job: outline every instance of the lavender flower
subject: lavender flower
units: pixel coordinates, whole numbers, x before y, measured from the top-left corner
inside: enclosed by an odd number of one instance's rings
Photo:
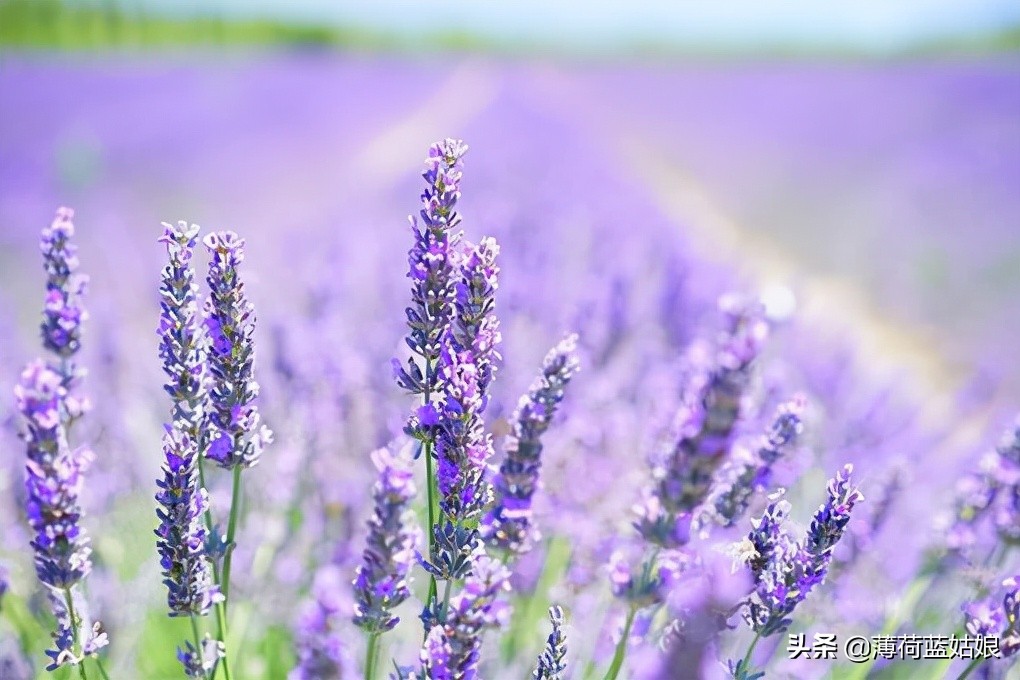
[[[504,593],[509,591],[509,572],[502,564],[488,556],[480,548],[473,559],[473,567],[470,575],[466,578],[462,591],[451,599],[445,621],[431,628],[422,653],[423,672],[428,679],[445,678],[452,680],[476,680],[478,676],[478,665],[483,633],[486,629],[505,626],[510,614],[509,604],[503,599]]]
[[[482,400],[480,409],[484,410],[487,404],[489,387],[494,377],[497,362],[502,359],[498,349],[501,338],[498,319],[494,312],[499,269],[495,262],[500,250],[494,238],[485,237],[477,246],[465,243],[456,259],[459,276],[455,283],[454,312],[449,329],[453,346],[457,352],[469,352],[477,371],[477,384]]]
[[[160,241],[166,244],[170,263],[164,268],[161,287],[160,354],[168,381],[164,387],[173,400],[172,422],[167,425],[163,440],[164,462],[157,495],[159,526],[155,531],[165,585],[168,589],[167,602],[170,616],[205,615],[220,595],[213,583],[210,567],[205,555],[207,532],[202,515],[208,508],[207,494],[200,484],[198,467],[205,430],[202,404],[205,397],[204,365],[205,340],[199,324],[195,275],[190,263],[199,227],[181,222],[175,227],[164,223],[165,231]]]
[[[165,584],[168,588],[167,601],[170,616],[206,615],[213,604],[222,597],[213,582],[210,567],[205,555],[207,533],[202,516],[209,504],[205,490],[199,484],[197,463],[198,447],[189,435],[169,425],[163,439],[165,461],[162,467],[164,477],[156,482],[159,488],[156,498],[161,507],[156,510],[160,525],[155,531],[158,538],[157,545]]]
[[[191,262],[200,227],[181,221],[175,226],[163,222],[164,233],[158,242],[166,244],[169,262],[163,271],[160,289],[159,354],[168,380],[164,388],[173,401],[172,419],[176,427],[186,434],[199,446],[205,433],[204,402],[207,396],[206,357],[208,350],[208,340],[203,331],[199,311],[196,275]]]
[[[724,527],[733,527],[746,511],[754,492],[767,487],[771,476],[772,466],[795,441],[802,429],[800,414],[805,406],[802,398],[797,398],[780,406],[769,431],[764,435],[755,455],[752,459],[734,467],[728,480],[718,485],[708,500],[708,511],[699,518],[702,523],[713,521]]]
[[[415,557],[415,549],[418,542],[418,532],[413,526],[413,514],[409,508],[416,492],[411,469],[383,448],[372,453],[371,458],[380,474],[373,491],[375,510],[368,524],[369,531],[362,564],[358,567],[354,583],[356,602],[353,622],[372,634],[392,629],[400,619],[392,614],[393,609],[409,597],[409,573]]]
[[[979,472],[969,474],[958,480],[952,520],[947,535],[946,544],[951,554],[960,554],[977,543],[979,522],[990,515],[1000,538],[1007,543],[1020,543],[1020,463],[1020,418],[1017,424],[1004,435],[1001,443],[981,459]]]
[[[686,556],[681,552],[673,550],[660,550],[645,556],[640,570],[636,575],[622,553],[618,551],[611,554],[608,563],[609,579],[614,596],[628,602],[632,608],[639,609],[664,602],[688,565]]]
[[[512,431],[507,443],[506,455],[498,473],[493,480],[496,502],[483,521],[483,535],[491,545],[520,554],[528,551],[538,537],[538,533],[532,524],[532,498],[537,487],[541,462],[542,443],[541,438],[548,428],[564,395],[565,388],[579,368],[579,360],[576,354],[577,336],[572,334],[566,337],[550,350],[544,360],[542,373],[521,398],[512,419]]]
[[[462,159],[468,147],[458,140],[449,139],[431,146],[423,175],[426,185],[421,198],[420,220],[413,216],[409,217],[415,240],[409,254],[409,277],[412,282],[412,305],[405,310],[410,331],[406,343],[414,353],[422,358],[425,366],[419,366],[413,357],[408,360],[406,369],[394,358],[394,371],[398,384],[410,393],[425,395],[427,404],[438,389],[439,379],[437,364],[440,354],[441,339],[450,322],[456,291],[455,247],[461,235],[454,231],[462,220],[456,211],[463,166]]]
[[[989,597],[982,600],[965,604],[962,609],[965,616],[965,629],[972,636],[999,637],[999,649],[1002,657],[1010,657],[1020,652],[1020,576],[1014,576],[1003,580],[1001,599]]]
[[[328,565],[317,574],[312,589],[313,599],[300,614],[295,630],[295,642],[298,659],[297,664],[288,676],[288,680],[342,680],[353,677],[353,660],[341,629],[341,624],[349,610],[349,592],[339,579],[339,569],[334,565]]]
[[[752,362],[757,356],[768,333],[760,306],[741,306],[735,299],[725,298],[720,303],[727,324],[717,345],[713,364],[705,374],[695,376],[688,390],[687,400],[679,415],[679,436],[676,444],[664,462],[652,469],[656,484],[646,495],[643,505],[638,508],[637,529],[648,541],[666,548],[680,547],[688,541],[693,511],[709,496],[714,474],[730,449],[735,425],[739,417],[742,397],[749,381]]]
[[[207,633],[201,643],[201,650],[189,641],[185,641],[185,648],[177,648],[177,657],[183,668],[186,677],[197,678],[207,678],[214,671],[219,661],[225,657],[225,647],[222,641],[213,639]]]
[[[1000,488],[998,501],[994,516],[994,521],[999,537],[1004,541],[1013,545],[1020,544],[1020,417],[1012,429],[1004,435],[1002,442],[997,448],[993,466],[993,475]]]
[[[419,657],[423,672],[415,677],[415,680],[453,680],[455,676],[455,669],[451,667],[452,647],[446,637],[444,627],[437,625],[431,628],[426,638]]]
[[[479,383],[480,374],[471,352],[457,352],[453,345],[448,342],[443,345],[439,363],[446,396],[441,408],[436,442],[437,482],[441,497],[440,506],[445,515],[454,522],[462,523],[477,518],[491,499],[492,489],[485,478],[486,465],[492,453],[491,437],[484,431],[484,423],[481,416],[485,399]]]
[[[230,230],[207,235],[203,241],[212,256],[207,279],[210,288],[206,324],[210,339],[209,367],[214,383],[209,394],[210,422],[217,432],[209,444],[205,455],[224,468],[251,467],[257,464],[262,451],[272,440],[272,432],[260,422],[260,415],[255,404],[260,388],[254,377],[254,341],[255,315],[253,307],[247,298],[237,269],[244,258],[244,241]]]
[[[564,680],[567,667],[566,657],[567,649],[566,635],[562,629],[564,623],[563,612],[559,606],[554,606],[549,609],[549,615],[552,626],[552,631],[548,636],[545,649],[539,658],[537,666],[532,675],[533,680]]]
[[[32,545],[35,551],[36,571],[41,583],[58,590],[69,589],[87,576],[91,569],[91,552],[90,541],[84,529],[79,524],[82,513],[79,501],[84,471],[93,458],[89,449],[70,450],[60,416],[61,402],[66,393],[61,376],[38,359],[28,365],[15,389],[16,404],[25,419],[27,428],[24,438],[27,446],[26,487],[26,510],[30,526],[35,533]]]
[[[75,365],[73,359],[80,349],[82,325],[89,317],[81,301],[88,285],[88,276],[77,272],[78,264],[77,247],[70,241],[74,234],[73,209],[59,208],[50,227],[42,229],[40,244],[47,276],[47,291],[44,308],[44,319],[41,325],[43,345],[60,359],[53,367],[61,376],[66,393],[65,398],[69,418],[74,419],[88,409],[87,401],[74,397],[75,388],[84,376],[84,371]]]
[[[803,542],[794,542],[784,531],[782,525],[790,506],[781,501],[770,505],[762,519],[756,523],[747,540],[752,548],[748,561],[755,578],[755,591],[746,603],[745,617],[756,632],[765,637],[785,631],[792,621],[789,617],[797,606],[815,586],[824,582],[832,557],[832,550],[843,535],[854,507],[864,497],[851,483],[852,466],[848,464],[827,484],[828,499],[816,512]]]

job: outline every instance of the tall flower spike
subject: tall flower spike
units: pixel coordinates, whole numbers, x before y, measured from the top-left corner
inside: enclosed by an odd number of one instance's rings
[[[272,441],[272,432],[262,424],[255,401],[259,393],[259,386],[254,377],[254,343],[255,311],[244,292],[244,285],[239,276],[238,267],[244,258],[244,241],[230,230],[209,234],[202,240],[212,257],[207,280],[210,288],[207,310],[206,326],[210,337],[209,368],[213,381],[209,394],[209,420],[215,430],[205,455],[224,468],[251,467],[257,464],[263,449]]]
[[[27,451],[25,481],[27,518],[34,535],[31,544],[34,550],[37,577],[46,587],[59,628],[54,635],[55,648],[47,652],[53,661],[48,668],[52,670],[62,665],[80,663],[84,655],[93,653],[106,644],[106,637],[98,623],[92,630],[82,599],[76,598],[76,588],[92,570],[90,539],[80,524],[82,513],[79,501],[85,469],[92,460],[92,452],[85,448],[70,450],[61,415],[65,393],[62,376],[38,359],[28,365],[15,389],[16,405],[26,421],[25,439]],[[68,610],[67,601],[74,603],[74,610]]]
[[[538,660],[538,664],[532,675],[533,680],[564,680],[567,667],[566,655],[567,651],[567,640],[563,629],[564,619],[562,610],[558,605],[549,608],[549,616],[552,626],[552,631],[548,636],[545,649]]]
[[[175,425],[200,445],[205,431],[204,403],[207,389],[207,376],[206,361],[208,350],[208,339],[203,331],[200,315],[196,274],[191,262],[200,227],[182,221],[175,225],[163,223],[164,233],[158,241],[166,246],[169,262],[163,270],[160,291],[160,318],[157,332],[160,336],[159,355],[168,380],[164,388],[173,401],[172,419]]]
[[[366,547],[354,581],[355,599],[354,623],[372,634],[392,629],[400,621],[391,611],[409,597],[410,570],[415,558],[415,551],[419,538],[410,504],[416,493],[412,472],[408,466],[385,449],[379,449],[370,456],[380,474],[373,491],[375,507],[374,513],[368,524],[369,529]]]
[[[323,680],[328,679],[345,680],[354,676],[353,659],[347,644],[341,623],[349,618],[350,613],[348,584],[339,577],[340,569],[334,564],[326,564],[316,575],[312,589],[312,600],[307,602],[300,614],[294,632],[297,664],[288,675],[288,680]]]
[[[563,397],[565,388],[581,365],[576,352],[577,335],[570,334],[554,346],[545,357],[542,372],[519,401],[512,419],[512,432],[507,442],[506,455],[493,482],[496,502],[483,521],[483,535],[491,545],[520,554],[528,551],[539,535],[532,522],[532,499],[539,482],[542,447],[541,437],[548,429]]]
[[[89,450],[70,451],[60,416],[60,406],[64,393],[60,375],[38,360],[28,365],[15,389],[16,404],[25,419],[27,428],[24,438],[27,446],[26,485],[26,510],[29,522],[35,534],[32,545],[36,552],[35,560],[38,578],[45,584],[56,589],[65,589],[81,581],[91,571],[90,540],[79,524],[82,513],[78,498],[82,488],[83,471],[92,458]]]
[[[832,550],[844,534],[854,506],[864,498],[851,481],[852,466],[848,464],[828,484],[827,491],[828,497],[815,514],[804,541],[800,543],[792,541],[781,527],[789,506],[771,505],[748,538],[754,549],[749,563],[755,578],[755,591],[746,603],[745,616],[751,626],[764,637],[781,633],[789,627],[793,611],[814,587],[824,582],[832,557]]]
[[[413,353],[422,359],[424,365],[420,366],[412,356],[405,367],[394,358],[394,372],[399,386],[413,394],[426,394],[430,399],[437,393],[439,380],[437,365],[440,353],[441,339],[452,315],[456,281],[455,248],[461,236],[456,230],[461,218],[456,211],[463,166],[462,159],[468,147],[458,140],[447,139],[431,146],[423,175],[426,185],[421,198],[420,218],[413,216],[409,218],[415,241],[408,254],[412,304],[406,310],[409,333],[405,341]]]
[[[731,471],[731,477],[718,485],[708,499],[707,512],[701,518],[702,522],[713,521],[724,527],[734,526],[748,509],[752,495],[757,491],[766,488],[770,481],[773,465],[795,442],[802,429],[801,414],[805,405],[802,398],[796,398],[781,405],[767,433],[763,437],[753,458],[735,466]]]
[[[164,235],[158,240],[166,245],[169,261],[162,274],[159,354],[168,378],[165,389],[173,401],[172,417],[163,439],[164,462],[156,496],[159,525],[155,532],[165,584],[168,590],[167,601],[170,616],[205,615],[219,596],[205,553],[207,533],[203,517],[208,505],[207,494],[200,486],[198,465],[206,432],[203,410],[205,395],[205,340],[198,317],[197,285],[191,262],[199,227],[181,221],[175,226],[164,223]]]
[[[89,318],[81,300],[87,288],[89,277],[78,272],[77,248],[71,241],[74,234],[73,209],[59,208],[50,226],[42,230],[40,243],[47,279],[43,321],[41,325],[43,345],[60,359],[52,367],[60,374],[65,392],[66,417],[73,420],[89,408],[87,401],[75,395],[75,389],[84,376],[84,372],[73,360],[81,346],[82,325]]]
[[[156,511],[160,524],[156,530],[157,544],[165,584],[168,590],[167,601],[170,616],[205,615],[221,596],[213,582],[209,563],[205,557],[206,532],[203,515],[208,505],[206,491],[199,484],[197,463],[198,449],[190,436],[170,426],[164,434],[163,443],[164,453],[163,478],[156,481],[159,488],[156,499],[160,506]]]
[[[688,543],[693,511],[708,498],[716,471],[731,448],[734,429],[740,414],[741,401],[750,379],[752,365],[768,335],[768,328],[761,305],[746,305],[726,296],[720,303],[726,325],[717,343],[713,364],[706,373],[694,378],[678,418],[679,432],[676,444],[664,462],[653,469],[655,484],[646,494],[643,505],[639,506],[637,528],[648,541],[666,548],[676,548]]]

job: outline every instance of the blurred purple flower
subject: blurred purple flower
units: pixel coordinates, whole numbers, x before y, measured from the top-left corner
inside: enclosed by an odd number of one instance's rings
[[[713,521],[723,527],[732,527],[739,521],[748,508],[753,494],[767,487],[770,481],[773,464],[794,444],[802,429],[801,414],[804,408],[804,398],[796,398],[781,405],[778,409],[775,418],[750,461],[737,464],[728,470],[730,476],[716,485],[706,504],[706,512],[698,518],[704,524]]]
[[[678,416],[679,431],[676,443],[666,459],[653,468],[654,486],[646,491],[644,503],[638,508],[637,530],[650,542],[668,548],[680,547],[690,539],[687,530],[693,513],[709,495],[715,473],[730,449],[744,394],[749,381],[752,362],[757,357],[768,334],[768,328],[760,305],[740,303],[736,298],[725,297],[719,302],[726,324],[718,340],[710,367],[692,377],[687,389],[686,400]]]
[[[349,591],[341,576],[341,570],[335,564],[328,564],[317,572],[312,588],[312,600],[308,602],[300,614],[294,632],[298,663],[288,676],[288,680],[343,680],[353,677],[354,669],[353,660],[342,627],[343,621],[349,618],[350,612]]]

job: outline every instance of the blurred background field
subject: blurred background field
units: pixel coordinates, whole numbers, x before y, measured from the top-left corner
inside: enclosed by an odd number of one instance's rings
[[[469,143],[462,210],[473,237],[492,233],[503,243],[500,301],[507,350],[493,415],[505,419],[548,347],[566,330],[579,330],[589,359],[566,419],[550,445],[550,535],[574,535],[573,592],[578,613],[604,614],[604,598],[585,595],[614,531],[627,531],[627,512],[646,473],[640,462],[675,395],[675,363],[688,343],[711,325],[714,297],[727,290],[762,291],[777,325],[773,370],[764,370],[763,403],[793,388],[808,390],[820,410],[809,450],[790,464],[790,480],[805,472],[815,487],[798,488],[816,505],[820,478],[851,459],[875,489],[895,465],[907,465],[916,492],[900,500],[885,539],[903,558],[890,568],[880,553],[848,581],[864,589],[851,626],[873,626],[937,535],[930,498],[951,502],[953,482],[994,439],[1020,406],[1020,7],[1011,2],[836,3],[828,16],[794,0],[756,9],[735,0],[703,17],[683,3],[627,3],[627,10],[571,2],[497,7],[492,3],[349,3],[205,3],[0,0],[0,395],[8,394],[22,364],[35,355],[42,280],[36,239],[58,204],[75,207],[83,270],[92,276],[85,348],[95,412],[90,436],[100,457],[86,501],[99,567],[92,588],[111,633],[117,677],[176,678],[172,649],[158,641],[181,632],[158,613],[161,588],[145,515],[160,460],[159,425],[165,417],[155,339],[160,221],[190,220],[210,229],[234,228],[250,242],[246,273],[260,319],[259,369],[268,419],[280,436],[256,473],[240,559],[252,604],[238,613],[249,633],[244,677],[280,678],[290,662],[290,620],[324,561],[347,567],[359,549],[371,473],[366,453],[399,433],[407,405],[389,383],[388,359],[399,351],[406,292],[407,214],[416,210],[421,159],[430,141],[451,136]],[[9,399],[5,399],[0,558],[11,565],[17,592],[28,593],[33,578],[16,505],[20,455]],[[578,636],[577,654],[605,655],[602,633]],[[779,670],[791,677],[821,677],[818,664]],[[956,615],[960,601],[947,594],[931,608]],[[937,628],[947,614],[931,613],[917,625]],[[414,645],[406,639],[393,645],[410,662]],[[117,607],[125,586],[139,607]],[[556,484],[582,476],[583,488]]]

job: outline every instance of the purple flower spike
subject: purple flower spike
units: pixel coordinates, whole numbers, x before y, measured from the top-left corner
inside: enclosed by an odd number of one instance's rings
[[[209,418],[213,432],[205,454],[223,468],[251,467],[257,464],[263,449],[272,442],[272,432],[262,424],[255,402],[259,393],[259,386],[254,377],[254,345],[255,311],[245,293],[237,268],[243,262],[245,242],[230,230],[207,235],[203,241],[212,256],[207,280],[211,291],[207,304],[206,327],[210,338],[209,368],[214,384],[209,393]]]
[[[69,359],[80,350],[81,325],[89,317],[81,303],[81,297],[87,289],[88,277],[77,272],[78,264],[77,247],[70,242],[74,234],[73,209],[59,208],[51,226],[42,230],[40,244],[47,276],[47,291],[42,332],[44,346],[62,359]]]
[[[322,568],[316,576],[312,589],[313,600],[308,603],[301,613],[294,631],[297,656],[297,663],[288,676],[288,680],[353,679],[354,663],[342,627],[342,621],[349,619],[350,609],[348,584],[340,580],[341,572],[336,565],[330,564]]]
[[[166,245],[169,261],[162,274],[159,354],[168,380],[164,388],[173,400],[172,417],[163,439],[164,462],[156,496],[159,525],[155,532],[165,584],[168,590],[167,601],[170,616],[205,615],[221,595],[213,583],[210,565],[205,555],[207,533],[202,514],[209,508],[206,493],[200,486],[198,464],[206,431],[203,407],[206,396],[205,356],[206,342],[198,316],[198,290],[191,262],[199,227],[182,221],[175,226],[164,223],[164,234],[158,241]]]
[[[106,644],[106,637],[98,623],[93,629],[89,623],[84,601],[78,597],[78,586],[92,570],[90,539],[80,523],[82,512],[79,500],[86,469],[93,459],[91,451],[83,447],[72,451],[67,442],[65,425],[61,418],[62,404],[66,394],[61,375],[47,366],[39,359],[28,365],[15,389],[16,405],[26,421],[25,439],[27,451],[25,479],[27,519],[34,534],[32,541],[37,576],[47,590],[58,628],[54,635],[55,648],[47,651],[52,661],[48,669],[80,663],[85,655],[93,653]],[[69,599],[75,604],[73,612],[66,607]],[[77,650],[76,639],[82,642]]]
[[[480,373],[470,352],[458,353],[452,343],[452,339],[447,333],[440,360],[441,375],[444,386],[445,398],[441,406],[435,455],[437,459],[437,484],[441,495],[440,506],[446,517],[455,522],[462,523],[478,518],[491,499],[492,490],[485,478],[487,463],[492,453],[491,437],[485,432],[482,411],[484,407],[484,396],[479,384]]]
[[[188,435],[200,447],[206,431],[204,405],[207,394],[207,367],[208,339],[204,333],[200,318],[196,275],[191,263],[200,227],[181,221],[177,225],[163,224],[164,233],[158,241],[166,245],[169,261],[163,271],[160,289],[159,354],[168,380],[164,388],[173,401],[172,420],[177,428]]]
[[[764,637],[784,632],[792,622],[790,616],[796,607],[814,587],[824,582],[832,557],[832,551],[844,533],[855,505],[864,499],[862,494],[851,482],[852,466],[848,464],[827,484],[828,498],[815,514],[804,541],[796,542],[786,534],[782,526],[789,511],[789,505],[782,501],[771,504],[745,541],[748,551],[746,558],[755,579],[755,591],[746,602],[745,617],[750,625]]]
[[[499,269],[495,262],[500,249],[494,239],[486,237],[476,247],[466,243],[458,258],[459,279],[455,282],[454,315],[450,329],[456,351],[470,353],[478,373],[477,382],[482,401],[481,409],[486,408],[488,389],[494,377],[497,362],[502,358],[498,350],[501,339],[498,319],[494,313],[495,301]]]
[[[65,393],[60,375],[38,360],[28,365],[15,389],[16,405],[26,420],[27,430],[24,437],[28,455],[25,480],[27,517],[35,535],[33,542],[37,575],[43,584],[59,590],[70,588],[86,577],[91,569],[91,552],[90,541],[84,529],[79,526],[82,513],[79,502],[84,472],[93,457],[88,449],[70,450],[59,414],[60,403]]]
[[[553,628],[547,640],[545,649],[539,658],[537,667],[533,672],[532,676],[533,680],[564,680],[567,667],[566,655],[567,651],[567,639],[563,630],[564,618],[562,609],[558,606],[554,606],[549,609],[549,616]]]
[[[718,484],[707,502],[707,512],[698,519],[703,524],[712,521],[724,527],[734,526],[746,511],[755,492],[766,488],[770,480],[773,465],[795,442],[802,429],[801,415],[805,404],[803,398],[796,398],[779,407],[774,420],[751,459],[734,466],[727,479]]]
[[[420,660],[422,667],[422,673],[416,676],[416,680],[453,680],[456,676],[451,666],[452,649],[442,626],[434,626],[429,632],[420,653]]]
[[[491,545],[520,554],[527,552],[539,535],[532,523],[532,498],[539,483],[542,446],[541,437],[548,429],[563,397],[565,388],[580,366],[576,351],[577,336],[572,334],[560,341],[545,357],[542,373],[531,385],[527,394],[521,397],[512,419],[512,432],[507,443],[506,455],[498,473],[493,480],[495,504],[483,521],[483,535]]]
[[[753,362],[760,352],[769,331],[760,305],[742,305],[734,298],[725,298],[719,302],[726,324],[718,340],[712,365],[703,375],[696,376],[689,387],[686,402],[678,415],[679,434],[676,444],[664,461],[652,470],[656,485],[645,494],[657,496],[656,504],[645,503],[646,511],[636,525],[646,540],[666,548],[680,548],[688,539],[675,527],[688,524],[694,512],[709,496],[715,474],[731,447],[735,426],[740,414],[741,401],[750,379]]]
[[[210,677],[220,660],[225,657],[225,648],[222,642],[212,638],[206,633],[199,650],[191,641],[185,641],[185,648],[177,648],[177,657],[183,668],[186,677],[193,678],[203,678]]]
[[[406,369],[395,362],[395,376],[400,387],[413,394],[425,394],[430,399],[437,393],[440,381],[437,365],[441,349],[441,339],[452,318],[457,276],[456,247],[461,237],[455,230],[462,219],[456,211],[463,166],[462,159],[468,147],[458,140],[447,139],[430,147],[423,177],[426,183],[421,199],[420,218],[409,217],[415,241],[408,255],[412,303],[406,310],[409,334],[405,341],[411,350],[423,360],[425,366],[419,366],[413,357],[408,360]]]
[[[415,551],[420,538],[410,506],[416,491],[409,466],[385,449],[380,449],[372,453],[372,460],[380,474],[373,491],[375,511],[368,523],[369,532],[362,562],[357,570],[354,585],[356,602],[353,621],[371,634],[391,630],[400,619],[392,614],[393,609],[409,597],[410,570],[415,560]]]
[[[155,531],[165,585],[168,589],[167,602],[170,616],[205,615],[221,596],[213,582],[209,563],[204,555],[207,533],[202,516],[208,505],[206,493],[199,484],[197,463],[198,449],[190,436],[170,426],[164,435],[163,444],[164,450],[163,479],[156,481],[159,488],[156,499],[160,506],[157,510],[160,525]]]
[[[993,595],[979,601],[966,603],[962,608],[965,619],[965,628],[969,635],[990,638],[998,638],[998,649],[1002,657],[1011,657],[1020,652],[1020,576],[1014,576],[1003,580],[999,595]]]

